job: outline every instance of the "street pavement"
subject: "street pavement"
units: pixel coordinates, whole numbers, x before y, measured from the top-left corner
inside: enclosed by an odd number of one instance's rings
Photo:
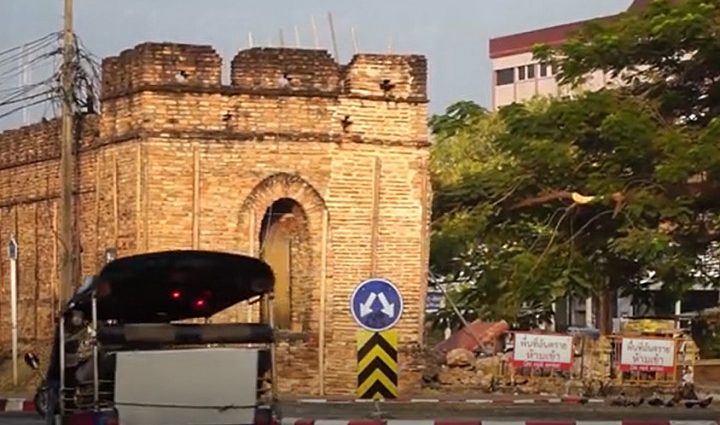
[[[610,421],[631,420],[664,421],[672,420],[679,421],[720,421],[720,409],[712,406],[706,409],[678,407],[674,408],[630,407],[563,405],[539,405],[535,406],[515,405],[494,406],[490,405],[474,405],[454,403],[431,404],[415,403],[397,403],[380,405],[382,416],[378,417],[373,403],[339,404],[315,404],[285,403],[282,407],[282,416],[287,418],[326,419],[348,420],[353,419],[414,419],[418,420],[439,419],[489,420],[500,421],[519,421],[540,420],[544,422],[555,421]],[[0,413],[0,425],[41,425],[45,423],[34,413]]]
[[[504,421],[543,420],[587,421],[592,420],[633,420],[637,419],[648,420],[720,420],[720,408],[713,406],[705,409],[680,407],[668,408],[658,408],[649,406],[633,407],[617,407],[602,405],[478,405],[463,403],[435,403],[429,404],[415,403],[380,404],[381,418],[387,419],[495,419]],[[370,403],[338,404],[314,404],[284,403],[282,407],[282,417],[317,419],[377,419],[374,405]]]
[[[45,423],[38,415],[29,413],[0,413],[0,424],[5,425],[44,425]]]

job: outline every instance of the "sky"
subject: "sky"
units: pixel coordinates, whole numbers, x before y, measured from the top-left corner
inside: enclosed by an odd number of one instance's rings
[[[359,1],[337,0],[75,0],[75,30],[86,46],[98,57],[110,56],[144,41],[169,41],[213,45],[227,65],[238,50],[248,47],[248,33],[252,33],[255,45],[278,45],[281,29],[286,45],[295,43],[295,27],[297,27],[303,47],[313,47],[311,16],[316,20],[322,47],[332,52],[327,12],[332,12],[341,62],[347,62],[353,54],[352,28],[354,28],[359,52],[387,52],[390,44],[395,53],[423,53],[428,59],[430,112],[440,112],[457,100],[473,100],[484,106],[490,103],[491,73],[488,46],[489,38],[621,12],[626,9],[632,0],[367,0]],[[62,0],[0,0],[0,52],[41,37],[62,27]],[[0,121],[0,129],[17,126],[20,119],[15,116]]]

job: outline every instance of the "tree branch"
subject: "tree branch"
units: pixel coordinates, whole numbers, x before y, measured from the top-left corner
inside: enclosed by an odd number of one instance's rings
[[[701,180],[697,175],[685,183],[661,185],[657,184],[654,185],[665,192],[666,196],[675,198],[680,197],[687,197],[694,198],[697,202],[706,203],[714,206],[720,199],[720,182],[713,180]],[[535,206],[555,201],[564,200],[568,200],[572,202],[572,192],[564,190],[556,190],[522,200],[510,205],[507,209],[511,211]],[[625,192],[617,192],[610,194],[608,198],[612,200],[616,207],[615,217],[620,209],[632,199],[632,190]]]
[[[507,209],[511,210],[515,210],[543,204],[554,201],[561,200],[572,200],[572,193],[568,191],[554,191],[552,192],[523,200],[512,205]]]

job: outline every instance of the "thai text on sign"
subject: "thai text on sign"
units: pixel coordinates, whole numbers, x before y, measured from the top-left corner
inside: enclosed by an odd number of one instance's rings
[[[568,335],[547,335],[524,333],[515,333],[513,360],[513,366],[518,367],[553,368],[556,369],[568,369],[572,367],[573,351],[573,337]]]
[[[665,339],[657,338],[623,338],[621,344],[620,369],[624,371],[652,371],[671,372],[675,364],[675,341],[669,338]]]

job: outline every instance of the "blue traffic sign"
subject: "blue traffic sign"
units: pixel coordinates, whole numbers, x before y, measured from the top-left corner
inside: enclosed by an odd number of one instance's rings
[[[350,307],[352,315],[356,322],[363,328],[370,331],[379,332],[392,328],[397,324],[402,314],[404,306],[402,296],[396,286],[386,279],[373,278],[360,283],[355,289],[350,300]]]
[[[426,306],[425,313],[435,313],[439,311],[442,307],[444,296],[443,292],[437,289],[428,288],[426,299]]]

